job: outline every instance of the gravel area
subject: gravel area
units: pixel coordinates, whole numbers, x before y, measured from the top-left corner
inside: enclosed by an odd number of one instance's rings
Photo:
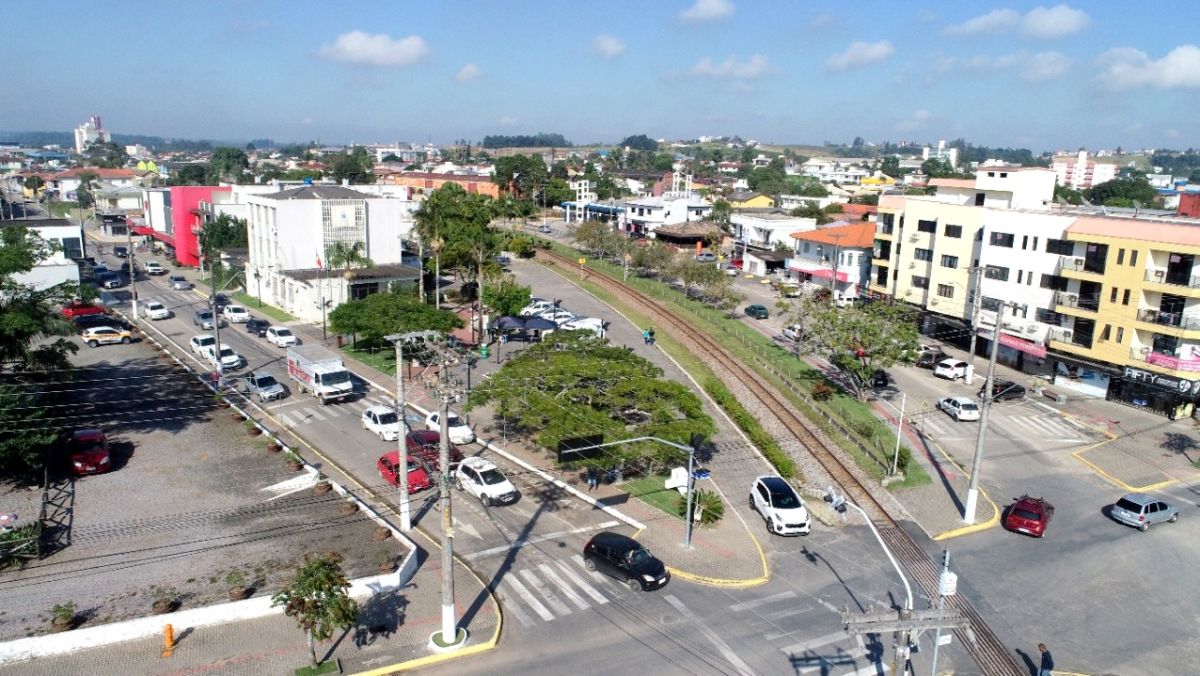
[[[0,572],[0,641],[48,631],[51,607],[70,601],[87,623],[102,623],[146,615],[159,589],[189,608],[227,600],[226,574],[241,571],[259,594],[269,594],[280,587],[306,552],[338,551],[345,559],[343,565],[352,578],[376,573],[378,559],[389,552],[388,544],[371,541],[374,523],[360,514],[342,515],[337,493],[316,496],[310,487],[285,495],[263,489],[300,476],[288,470],[279,454],[268,453],[261,437],[253,437],[209,396],[187,384],[188,377],[158,359],[150,343],[82,349],[76,358],[75,381],[91,381],[72,395],[76,401],[63,425],[99,424],[107,430],[116,460],[111,473],[78,479],[61,500],[69,515],[70,544],[23,569]],[[0,494],[0,509],[35,514],[39,493],[11,488]]]

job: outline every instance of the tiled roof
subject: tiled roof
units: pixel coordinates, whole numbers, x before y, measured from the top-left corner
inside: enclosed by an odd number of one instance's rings
[[[1082,217],[1075,220],[1067,229],[1067,233],[1073,236],[1088,235],[1130,239],[1135,240],[1192,246],[1200,246],[1200,220],[1196,224],[1163,222],[1140,219],[1089,217]]]
[[[100,179],[131,178],[135,177],[135,172],[129,169],[88,167],[76,167],[59,173],[54,176],[57,179],[78,177],[81,173],[90,172]]]
[[[791,237],[798,240],[851,248],[869,248],[873,246],[875,231],[875,223],[863,222],[839,226],[819,228],[817,230],[792,233]]]
[[[971,188],[975,187],[975,179],[932,178],[928,181],[928,185],[936,187]]]

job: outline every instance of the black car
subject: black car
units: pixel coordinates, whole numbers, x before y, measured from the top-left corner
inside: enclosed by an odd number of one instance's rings
[[[1017,400],[1026,397],[1026,388],[1011,381],[1000,379],[993,379],[992,400],[997,401]],[[979,394],[981,399],[985,391],[986,384],[980,389]]]
[[[876,369],[871,377],[871,383],[873,387],[886,387],[889,385],[890,379],[886,371],[882,369]]]
[[[932,349],[930,350],[923,350],[919,355],[915,363],[916,367],[931,369],[935,368],[941,361],[951,356],[939,349]]]
[[[584,551],[585,564],[588,569],[594,571],[598,570],[625,583],[632,591],[648,591],[661,588],[669,582],[671,576],[663,563],[652,555],[640,543],[624,535],[611,532],[601,532],[593,537],[585,546]]]
[[[128,248],[125,246],[113,246],[113,256],[120,258],[127,258],[129,254]]]
[[[232,302],[230,298],[225,293],[217,293],[213,298],[213,302],[218,312],[219,312]]]
[[[133,328],[130,323],[116,315],[102,314],[85,315],[77,316],[72,319],[72,323],[80,333],[90,328],[102,326],[107,326],[119,329],[130,330]]]
[[[255,318],[251,318],[243,325],[247,333],[259,337],[266,337],[268,328],[270,327],[270,323],[265,320]]]

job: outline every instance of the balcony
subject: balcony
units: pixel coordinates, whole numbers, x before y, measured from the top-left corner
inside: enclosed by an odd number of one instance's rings
[[[894,233],[894,225],[879,223],[877,226],[876,235],[891,238]]]
[[[1048,338],[1053,341],[1057,341],[1065,343],[1069,343],[1073,342],[1074,336],[1073,330],[1068,328],[1053,326],[1048,329]]]
[[[1080,294],[1071,292],[1059,291],[1055,295],[1055,303],[1058,306],[1083,310],[1090,312],[1098,312],[1098,302],[1094,300],[1085,298],[1081,299]]]
[[[1150,308],[1138,309],[1137,318],[1138,321],[1163,327],[1171,327],[1180,328],[1186,331],[1193,330],[1200,330],[1200,320],[1194,319],[1184,319],[1181,313],[1175,312],[1166,312]]]
[[[1144,278],[1147,282],[1172,286],[1188,288],[1200,288],[1200,276],[1182,274],[1172,274],[1171,270],[1161,269],[1147,269]]]
[[[1131,348],[1130,356],[1133,360],[1161,367],[1168,370],[1186,372],[1200,372],[1200,359],[1185,359],[1169,354],[1154,351],[1147,346],[1142,348]]]

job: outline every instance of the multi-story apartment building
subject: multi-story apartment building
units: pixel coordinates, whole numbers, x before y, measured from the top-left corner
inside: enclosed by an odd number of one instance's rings
[[[88,121],[75,128],[74,135],[75,149],[77,153],[82,153],[91,143],[98,142],[109,142],[111,139],[109,132],[103,128],[100,116],[96,115],[92,115]]]
[[[1097,162],[1094,158],[1090,159],[1089,153],[1085,150],[1081,150],[1075,155],[1069,155],[1055,156],[1051,167],[1056,173],[1059,184],[1078,189],[1085,189],[1115,179],[1117,171],[1117,164],[1110,162]]]

